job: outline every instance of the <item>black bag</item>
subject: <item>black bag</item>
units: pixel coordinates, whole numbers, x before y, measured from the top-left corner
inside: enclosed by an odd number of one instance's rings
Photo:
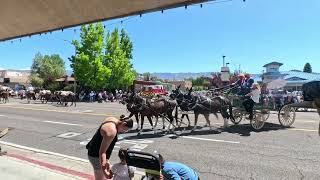
[[[316,98],[320,98],[320,81],[313,81],[303,84],[302,88],[304,100],[307,101],[312,101]]]

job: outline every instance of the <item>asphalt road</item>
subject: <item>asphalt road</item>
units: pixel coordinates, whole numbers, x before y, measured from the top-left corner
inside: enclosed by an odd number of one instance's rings
[[[319,118],[315,112],[297,112],[296,121],[291,129],[282,129],[278,122],[276,115],[271,115],[264,129],[259,132],[253,132],[247,121],[225,129],[220,128],[223,122],[221,118],[218,120],[211,116],[211,121],[214,126],[213,131],[206,128],[198,129],[192,133],[189,129],[176,131],[181,136],[171,135],[166,135],[159,130],[155,133],[151,131],[144,131],[139,137],[135,131],[121,135],[124,139],[118,143],[115,152],[121,147],[127,147],[148,152],[159,151],[167,160],[183,162],[191,166],[199,172],[201,179],[209,180],[216,179],[320,179],[320,138],[317,133]],[[124,106],[117,103],[78,103],[76,107],[62,107],[55,104],[43,104],[32,102],[26,105],[26,101],[12,100],[7,104],[0,104],[0,128],[11,127],[11,132],[0,140],[8,142],[86,159],[86,152],[85,145],[95,132],[97,128],[106,116],[118,116],[122,114],[128,114]],[[117,161],[117,153],[113,153],[112,158],[113,163]],[[198,125],[204,125],[206,121],[201,117]],[[149,122],[145,121],[145,127],[150,128]],[[161,128],[161,123],[157,128]]]

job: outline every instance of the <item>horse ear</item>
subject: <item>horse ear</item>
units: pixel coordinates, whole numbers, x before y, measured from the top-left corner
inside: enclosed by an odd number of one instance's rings
[[[193,89],[193,88],[192,86],[189,90],[191,93]]]
[[[178,85],[177,89],[180,89],[181,85],[182,84]]]

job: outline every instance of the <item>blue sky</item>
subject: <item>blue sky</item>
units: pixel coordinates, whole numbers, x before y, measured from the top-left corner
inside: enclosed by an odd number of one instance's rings
[[[284,63],[281,70],[302,69],[306,62],[311,63],[314,72],[320,72],[320,25],[319,21],[320,13],[320,0],[303,1],[299,0],[248,0],[244,3],[240,0],[234,0],[225,2],[204,4],[202,9],[200,5],[184,8],[185,7],[159,12],[145,14],[141,17],[133,17],[121,24],[119,19],[105,22],[107,31],[117,27],[124,27],[134,43],[134,58],[132,62],[137,72],[206,72],[219,71],[222,61],[222,55],[226,55],[226,61],[230,63],[231,70],[235,70],[241,63],[241,70],[253,73],[259,73],[263,70],[262,65],[272,61],[278,61]],[[0,68],[23,69],[30,68],[34,55],[38,52],[45,54],[58,53],[66,62],[66,68],[71,69],[67,58],[74,54],[74,47],[68,41],[79,38],[79,26],[45,35],[37,35],[19,40],[0,42]]]

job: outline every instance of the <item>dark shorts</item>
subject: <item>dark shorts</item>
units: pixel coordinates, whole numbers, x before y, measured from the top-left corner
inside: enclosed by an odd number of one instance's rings
[[[101,168],[100,159],[97,157],[92,157],[88,155],[89,162],[90,162],[93,167],[94,170],[101,170]]]

